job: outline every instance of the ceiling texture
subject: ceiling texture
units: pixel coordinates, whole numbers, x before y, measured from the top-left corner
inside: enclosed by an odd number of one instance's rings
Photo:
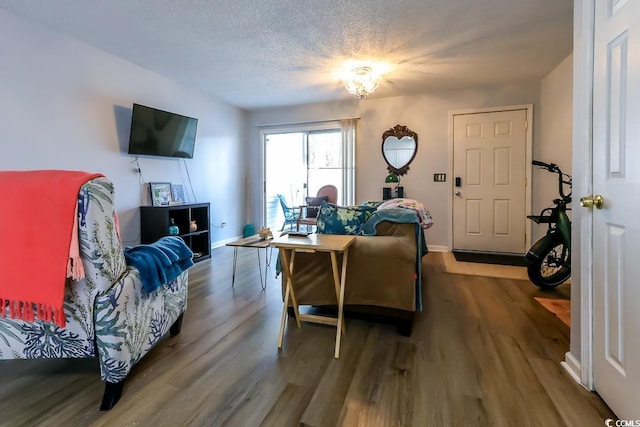
[[[339,75],[347,61],[383,61],[389,67],[373,97],[409,95],[541,79],[572,52],[572,24],[573,0],[163,0],[0,0],[0,8],[82,41],[243,109],[251,109],[348,99],[352,97],[344,88]]]

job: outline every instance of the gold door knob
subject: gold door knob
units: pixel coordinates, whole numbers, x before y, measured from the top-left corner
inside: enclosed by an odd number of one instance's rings
[[[583,197],[580,199],[580,203],[581,207],[587,208],[591,208],[594,207],[597,209],[602,209],[604,202],[604,198],[600,195],[597,195],[593,196],[587,196]]]

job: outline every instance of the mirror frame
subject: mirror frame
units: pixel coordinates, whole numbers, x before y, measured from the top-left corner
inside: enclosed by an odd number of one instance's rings
[[[384,159],[387,164],[387,168],[390,173],[394,173],[399,176],[406,174],[409,170],[409,166],[416,156],[418,148],[418,137],[417,133],[411,130],[406,126],[399,124],[389,129],[382,134],[382,154]],[[399,140],[406,136],[414,138],[415,144],[415,149],[412,156],[405,165],[397,168],[391,165],[384,152],[384,146],[386,139],[391,136],[395,136]]]

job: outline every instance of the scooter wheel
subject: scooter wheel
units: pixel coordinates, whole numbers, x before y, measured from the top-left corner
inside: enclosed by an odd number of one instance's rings
[[[534,256],[528,256],[528,266],[527,270],[529,278],[534,284],[542,289],[548,289],[556,287],[566,281],[571,275],[571,270],[569,262],[569,250],[566,248],[562,239],[557,233],[548,238],[541,246],[538,246],[535,254],[528,254]]]

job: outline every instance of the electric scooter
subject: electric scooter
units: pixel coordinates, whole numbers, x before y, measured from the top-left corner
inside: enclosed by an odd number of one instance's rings
[[[532,164],[553,173],[558,173],[559,191],[560,198],[553,201],[553,205],[543,210],[540,215],[532,215],[526,216],[537,224],[548,224],[547,233],[530,248],[525,257],[529,279],[537,286],[543,289],[551,289],[565,282],[571,275],[571,222],[566,211],[571,209],[566,206],[571,202],[571,190],[568,195],[563,192],[566,184],[571,189],[572,180],[570,175],[563,173],[556,164],[549,164],[534,160]]]

